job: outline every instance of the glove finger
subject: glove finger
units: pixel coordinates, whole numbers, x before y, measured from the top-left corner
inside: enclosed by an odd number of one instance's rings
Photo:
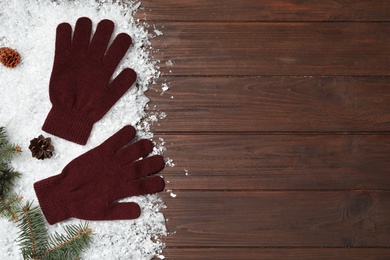
[[[122,71],[109,85],[107,89],[107,102],[104,103],[105,107],[104,109],[107,111],[120,99],[133,84],[136,80],[137,76],[134,70],[127,68]]]
[[[82,54],[86,53],[87,50],[89,45],[92,28],[92,22],[89,18],[85,17],[82,17],[77,20],[75,28],[73,37],[72,48],[76,54]]]
[[[128,164],[123,166],[121,170],[121,173],[129,180],[135,179],[156,173],[162,170],[165,166],[165,162],[162,156],[158,155],[156,155]]]
[[[153,144],[150,140],[146,139],[142,139],[138,141],[121,149],[116,152],[116,156],[119,163],[122,166],[126,164],[130,163],[142,157],[144,157],[151,153],[153,149]]]
[[[89,48],[89,52],[91,55],[91,57],[99,61],[101,61],[104,55],[111,37],[112,33],[114,29],[114,23],[110,20],[106,19],[99,22],[90,44]]]
[[[71,45],[71,39],[72,29],[69,23],[61,23],[61,24],[57,26],[56,32],[55,53],[55,59],[54,59],[56,63],[63,63],[66,59],[69,53],[70,53]]]
[[[108,208],[104,215],[102,215],[100,220],[120,220],[131,219],[135,219],[139,217],[141,213],[141,209],[137,203],[131,202],[120,203],[114,202],[116,203],[111,203]]]
[[[130,46],[132,42],[131,38],[128,34],[122,33],[116,37],[111,45],[107,51],[103,59],[103,65],[105,66],[106,70],[111,76],[113,72],[114,72],[119,63],[126,53]]]
[[[132,188],[131,189],[130,196],[136,196],[140,195],[151,194],[159,192],[163,190],[165,186],[165,183],[163,178],[159,176],[153,176],[155,177],[141,178],[143,179],[134,180],[129,183]]]
[[[136,133],[135,129],[131,125],[127,125],[110,137],[98,147],[101,153],[106,153],[111,154],[109,153],[114,153],[119,149],[126,145],[127,144],[134,138]]]
[[[125,198],[133,196],[156,193],[161,191],[164,189],[165,185],[164,179],[159,176],[152,177],[144,178],[126,182],[125,180],[121,182],[115,187],[115,191],[110,195],[110,201],[114,201]]]

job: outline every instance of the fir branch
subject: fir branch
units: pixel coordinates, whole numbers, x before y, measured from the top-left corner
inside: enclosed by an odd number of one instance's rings
[[[21,148],[19,145],[11,144],[9,142],[7,138],[6,132],[4,127],[0,127],[0,161],[3,163],[12,159],[14,155],[18,154],[21,152]]]
[[[1,197],[0,208],[0,217],[2,217],[6,218],[10,221],[18,221],[19,219],[19,215],[18,213],[20,209],[21,203],[23,197],[16,194],[7,194],[7,195],[2,198]]]
[[[91,239],[91,230],[86,223],[77,225],[69,225],[64,227],[65,234],[60,234],[56,232],[48,238],[47,233],[46,223],[42,212],[39,207],[32,208],[32,203],[27,202],[26,206],[23,207],[21,217],[19,221],[19,237],[18,241],[21,248],[22,254],[24,259],[47,260],[61,260],[78,259],[81,252],[89,246]]]
[[[7,144],[0,145],[0,157],[1,161],[8,161],[12,159],[13,157],[21,152],[21,148],[19,145],[6,143]]]
[[[0,198],[4,197],[5,196],[10,192],[11,188],[14,184],[15,180],[18,178],[20,178],[21,174],[5,163],[0,163]]]
[[[5,129],[4,127],[0,127],[0,146],[7,142],[7,138]]]
[[[21,153],[21,148],[17,145],[13,145],[8,142],[4,127],[0,127],[0,217],[5,217],[12,221],[18,221],[19,234],[18,241],[24,259],[39,260],[61,260],[78,259],[81,252],[89,246],[92,232],[86,223],[78,225],[70,225],[64,227],[66,235],[55,232],[53,235],[48,238],[45,218],[39,206],[32,208],[32,203],[27,202],[25,206],[21,207],[22,197],[10,192],[15,180],[22,175],[7,164],[15,155]]]
[[[66,235],[55,232],[48,240],[48,248],[46,252],[42,255],[42,260],[56,259],[61,260],[78,259],[81,252],[88,247],[91,240],[91,236],[92,230],[88,226],[86,222],[85,224],[75,225],[69,225],[64,227]]]
[[[18,241],[21,248],[22,254],[24,259],[39,259],[39,256],[45,252],[46,245],[47,231],[45,224],[45,220],[42,212],[39,207],[32,207],[32,203],[27,202],[27,203],[22,209],[22,216],[19,221],[18,228],[20,229]]]
[[[14,183],[16,178],[20,177],[20,174],[8,165],[8,161],[16,154],[20,153],[21,149],[20,146],[10,144],[7,138],[6,133],[4,127],[0,127],[0,199],[4,198],[10,190]]]

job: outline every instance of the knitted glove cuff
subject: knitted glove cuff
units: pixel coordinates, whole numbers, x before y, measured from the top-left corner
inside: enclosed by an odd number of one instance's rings
[[[73,205],[69,202],[70,198],[69,195],[61,189],[62,175],[56,175],[40,181],[34,183],[34,189],[38,199],[40,206],[45,217],[49,224],[54,224],[61,221],[71,218],[70,208],[69,210],[68,205]]]
[[[86,144],[93,127],[94,122],[88,119],[79,116],[73,113],[59,109],[53,106],[48,115],[42,128],[45,131],[59,137],[72,142],[82,145]]]

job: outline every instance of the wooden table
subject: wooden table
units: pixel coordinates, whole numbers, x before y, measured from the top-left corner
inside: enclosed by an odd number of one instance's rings
[[[328,1],[316,0],[235,0],[142,0],[142,10],[138,11],[137,17],[165,33],[153,40],[154,58],[161,60],[160,66],[163,74],[158,83],[151,86],[147,95],[151,99],[150,112],[166,111],[167,117],[152,127],[157,141],[160,136],[164,139],[167,150],[163,155],[174,160],[175,167],[168,167],[163,171],[168,187],[178,196],[174,198],[167,192],[161,194],[168,208],[164,212],[171,235],[165,238],[166,247],[163,254],[169,259],[390,259],[390,28],[390,2],[386,0],[359,1],[337,0]],[[162,95],[161,86],[164,82],[171,88]]]

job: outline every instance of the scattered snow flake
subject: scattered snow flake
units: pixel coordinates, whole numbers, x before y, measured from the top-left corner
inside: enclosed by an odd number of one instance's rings
[[[160,145],[164,145],[165,143],[164,139],[161,137],[159,137],[159,143]]]
[[[133,6],[134,11],[135,10],[136,10],[140,8],[141,6],[141,2],[139,2],[137,3]]]
[[[157,116],[156,114],[153,114],[149,116],[149,119],[153,122],[157,122],[158,121]]]
[[[160,112],[159,117],[159,119],[165,119],[167,115],[165,112]]]
[[[163,34],[163,32],[157,29],[154,29],[154,33],[158,36],[162,36]]]
[[[174,167],[175,165],[175,164],[172,159],[168,158],[166,160],[166,165],[170,167]]]
[[[169,86],[165,83],[163,83],[162,86],[163,93],[164,92],[168,90],[169,90]]]
[[[158,142],[154,142],[155,145],[154,146],[152,154],[163,154],[166,150],[165,145],[164,147],[165,142],[163,138],[161,136],[158,140]]]
[[[166,60],[166,65],[169,66],[173,66],[173,61],[172,60],[168,60],[167,62]]]

